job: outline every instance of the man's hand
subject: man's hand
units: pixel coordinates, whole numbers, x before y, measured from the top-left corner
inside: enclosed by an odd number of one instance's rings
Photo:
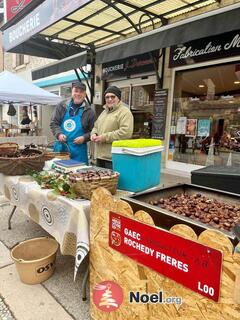
[[[84,136],[80,136],[76,138],[75,138],[73,142],[75,143],[73,144],[80,144],[84,143],[85,139],[84,140]]]
[[[93,134],[91,137],[91,141],[95,142],[96,138],[97,138],[97,134]]]
[[[58,139],[60,142],[66,142],[66,136],[63,134],[59,134]]]

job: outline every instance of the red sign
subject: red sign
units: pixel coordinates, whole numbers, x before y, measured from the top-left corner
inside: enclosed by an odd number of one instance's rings
[[[6,0],[6,16],[7,14],[6,20],[8,21],[10,20],[22,10],[26,5],[32,1],[33,0]]]
[[[183,285],[204,296],[218,302],[220,291],[220,284],[222,265],[222,252],[209,247],[173,234],[167,231],[156,228],[118,214],[110,212],[109,237],[109,243],[110,247],[126,255],[140,263]]]

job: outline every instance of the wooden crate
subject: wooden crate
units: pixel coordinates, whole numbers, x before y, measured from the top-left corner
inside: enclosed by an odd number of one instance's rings
[[[108,242],[109,214],[110,210],[151,225],[154,225],[152,218],[144,211],[133,212],[129,204],[121,200],[114,199],[110,193],[104,188],[100,188],[94,191],[91,202],[90,245],[90,283],[91,305],[91,317],[95,320],[103,319],[120,320],[160,320],[170,319],[193,320],[240,320],[240,253],[234,252],[233,245],[225,235],[219,231],[207,230],[203,232],[197,237],[196,233],[189,227],[185,225],[175,225],[169,231],[181,236],[223,251],[223,262],[221,283],[220,298],[218,303],[210,300],[190,290],[170,279],[158,273],[147,267],[141,265],[129,258],[109,247]],[[107,280],[111,280],[119,284],[124,289],[124,301],[119,309],[109,314],[101,311],[94,305],[92,297],[93,287],[98,283]],[[182,297],[183,301],[182,305],[170,304],[129,304],[128,299],[129,291],[138,291],[148,293],[153,293],[162,290],[166,296],[178,297]],[[240,252],[240,243],[238,246]]]

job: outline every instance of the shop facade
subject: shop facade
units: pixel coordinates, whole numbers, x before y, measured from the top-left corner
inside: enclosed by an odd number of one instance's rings
[[[209,165],[220,166],[230,165],[239,166],[240,162],[240,31],[237,30],[220,35],[201,39],[171,47],[169,51],[169,59],[166,69],[166,74],[170,75],[167,80],[171,92],[168,104],[168,120],[166,126],[166,143],[167,151],[165,159],[167,169],[177,169],[189,172],[200,167]]]

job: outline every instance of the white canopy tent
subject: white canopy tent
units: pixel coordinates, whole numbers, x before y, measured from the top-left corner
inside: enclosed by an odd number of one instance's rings
[[[0,73],[0,102],[7,103],[22,103],[39,104],[43,104],[54,105],[60,102],[62,99],[61,97],[42,89],[31,83],[27,81],[8,71],[3,71],[5,72]]]

